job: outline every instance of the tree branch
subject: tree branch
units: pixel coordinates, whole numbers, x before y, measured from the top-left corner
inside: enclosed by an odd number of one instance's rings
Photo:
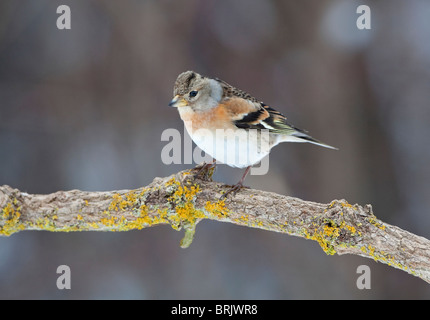
[[[220,196],[228,190],[226,185],[216,182],[192,178],[195,171],[181,171],[169,177],[157,178],[148,186],[133,190],[124,190],[104,192],[62,191],[46,195],[31,195],[5,185],[0,187],[0,235],[7,236],[22,230],[41,230],[65,232],[76,231],[124,231],[166,224],[177,230],[185,229],[185,235],[180,244],[185,248],[191,244],[197,223],[203,219],[207,219],[284,233],[317,241],[327,254],[353,254],[373,259],[410,273],[430,283],[430,241],[379,220],[373,215],[371,206],[350,205],[346,200],[334,200],[329,204],[322,204],[254,189],[241,189],[237,194],[228,196],[226,200],[219,200]]]

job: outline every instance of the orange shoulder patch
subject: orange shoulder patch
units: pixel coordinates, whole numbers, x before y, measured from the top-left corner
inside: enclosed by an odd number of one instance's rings
[[[238,98],[234,97],[227,100],[223,103],[228,112],[231,116],[231,120],[233,120],[233,121],[242,119],[246,114],[252,113],[258,110],[259,110],[259,106],[254,103],[254,102],[246,100],[242,98]]]

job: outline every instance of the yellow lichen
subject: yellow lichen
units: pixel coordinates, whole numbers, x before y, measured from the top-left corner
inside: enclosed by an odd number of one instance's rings
[[[109,218],[102,218],[100,219],[100,223],[104,225],[104,226],[111,227],[116,225],[118,218],[114,216],[113,216]]]
[[[118,205],[122,200],[121,194],[117,193],[112,196],[112,200],[109,206],[109,210],[112,211],[118,211]]]
[[[227,209],[225,204],[225,200],[223,199],[224,200],[219,200],[215,202],[207,201],[204,207],[204,209],[209,215],[214,216],[218,218],[224,218],[228,216],[229,214],[229,210]]]
[[[15,198],[12,203],[8,203],[2,210],[2,220],[4,220],[3,225],[0,225],[0,235],[9,236],[14,233],[19,231],[25,229],[24,224],[20,221],[21,213],[20,214],[21,208],[18,204],[18,202]]]
[[[176,202],[184,201],[188,202],[193,201],[196,195],[196,194],[200,192],[200,190],[199,186],[194,186],[194,185],[190,187],[185,186],[181,186],[179,185],[177,189],[174,193],[170,198],[170,200],[172,200]]]
[[[348,225],[345,224],[344,227],[352,234],[350,235],[355,235],[357,231],[355,227]],[[359,234],[361,235],[360,231]]]
[[[97,223],[93,222],[88,222],[90,223],[86,223],[85,227],[89,228],[90,229],[98,229],[99,227],[99,225]]]
[[[387,265],[392,266],[411,273],[414,274],[414,271],[411,271],[409,267],[395,260],[394,256],[393,256],[387,253],[382,250],[378,251],[375,247],[371,245],[367,245],[367,247],[365,246],[361,246],[360,250],[364,253],[368,254],[371,257],[376,261],[380,261],[387,264]]]
[[[329,228],[324,228],[323,232],[318,231],[318,229],[315,229],[313,234],[309,234],[309,233],[306,229],[304,230],[305,236],[308,239],[314,240],[318,242],[320,246],[327,255],[334,255],[336,252],[330,238],[336,232],[332,230]]]
[[[317,241],[326,254],[331,255],[336,253],[335,246],[349,246],[350,244],[344,241],[345,235],[354,236],[357,234],[360,234],[354,226],[348,224],[344,221],[341,221],[340,223],[330,219],[326,219],[324,224],[322,227],[318,227],[319,224],[316,221],[315,228],[311,234],[307,229],[303,230],[306,238]]]
[[[170,212],[166,217],[170,223],[172,227],[177,230],[181,228],[182,225],[187,224],[195,224],[198,219],[206,218],[206,215],[200,210],[196,209],[194,203],[196,196],[200,191],[200,187],[195,185],[189,186],[182,186],[177,180],[171,179],[166,183],[169,185],[176,186],[176,189],[173,193],[169,198],[170,202],[174,203],[174,211]]]
[[[384,231],[386,227],[385,226],[385,225],[378,220],[373,214],[372,216],[371,216],[367,218],[366,218],[369,223],[378,228],[379,228],[379,229]]]
[[[186,222],[184,223],[195,224],[197,220],[197,219],[201,219],[206,217],[204,213],[200,210],[197,210],[194,205],[194,204],[190,202],[187,202],[181,205],[177,206],[176,205],[175,212],[176,210],[176,215],[172,215],[169,217],[175,226],[181,223]]]
[[[147,215],[148,209],[146,205],[144,204],[142,204],[139,208],[139,212],[140,216],[144,216]]]
[[[342,207],[346,208],[350,208],[355,209],[355,207],[347,202],[346,200],[342,201],[340,203]]]

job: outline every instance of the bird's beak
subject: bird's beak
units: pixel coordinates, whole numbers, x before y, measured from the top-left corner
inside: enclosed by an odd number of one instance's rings
[[[169,106],[174,107],[180,107],[185,106],[187,105],[187,101],[183,98],[182,98],[178,95],[176,95],[171,101],[169,104]]]

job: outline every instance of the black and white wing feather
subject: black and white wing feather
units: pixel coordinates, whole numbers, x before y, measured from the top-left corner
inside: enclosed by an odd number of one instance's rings
[[[300,129],[287,122],[287,118],[281,113],[258,100],[249,94],[228,84],[224,80],[216,79],[221,85],[223,89],[224,97],[224,101],[232,101],[227,105],[231,106],[235,126],[242,129],[253,129],[262,130],[267,129],[269,132],[285,136],[285,141],[298,142],[307,142],[328,148],[335,149],[336,148],[326,144],[308,135],[305,130]]]

